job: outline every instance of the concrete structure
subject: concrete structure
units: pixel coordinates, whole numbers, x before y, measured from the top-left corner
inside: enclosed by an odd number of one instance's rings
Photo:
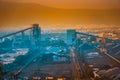
[[[0,42],[2,42],[2,40],[12,36],[11,37],[14,36],[14,38],[13,38],[12,46],[14,47],[14,44],[21,44],[24,45],[24,43],[25,41],[24,40],[25,39],[25,33],[26,31],[31,30],[31,32],[30,33],[33,33],[30,36],[33,37],[31,39],[35,40],[33,42],[37,48],[39,44],[40,45],[40,41],[41,41],[41,30],[39,26],[39,24],[33,24],[33,26],[29,28],[26,28],[26,29],[20,30],[21,31],[13,32],[14,33],[8,34],[0,37],[0,39],[1,41]],[[17,37],[16,35],[21,34],[21,37],[18,36],[18,38]],[[18,39],[18,40],[17,40]]]
[[[76,40],[76,30],[72,29],[74,30],[67,30],[67,44],[70,45],[75,44]]]
[[[32,34],[36,47],[39,48],[40,47],[41,35],[41,27],[40,29],[39,24],[33,24],[33,29]]]
[[[40,38],[39,39],[41,38],[41,30],[39,26],[39,24],[33,24],[33,37],[36,39]]]

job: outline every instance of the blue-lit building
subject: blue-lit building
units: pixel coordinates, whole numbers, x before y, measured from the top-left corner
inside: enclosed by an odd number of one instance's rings
[[[72,30],[67,30],[67,44],[70,45],[75,44],[76,40],[76,30],[72,29],[74,30],[70,29]]]

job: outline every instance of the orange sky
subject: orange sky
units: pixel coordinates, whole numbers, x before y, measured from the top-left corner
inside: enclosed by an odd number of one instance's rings
[[[60,29],[62,26],[62,30],[65,26],[65,25],[70,25],[70,28],[76,28],[76,27],[72,25],[77,25],[84,24],[82,25],[97,24],[95,25],[103,24],[116,25],[120,25],[119,20],[120,22],[120,8],[119,3],[120,5],[120,0],[0,0],[0,30],[19,29],[25,28],[31,26],[31,24],[35,23],[39,23],[42,27],[43,28],[53,28]],[[52,26],[57,24],[62,24],[58,26]],[[65,27],[69,28],[69,26],[67,26]]]
[[[116,8],[120,8],[120,0],[0,0],[3,1],[15,2],[22,3],[20,2],[25,3],[35,3],[51,7],[60,8],[73,9],[77,9],[75,8],[79,9],[77,8],[82,9],[105,9]]]

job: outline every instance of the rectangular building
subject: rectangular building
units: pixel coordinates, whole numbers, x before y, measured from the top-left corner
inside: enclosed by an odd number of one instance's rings
[[[67,43],[68,45],[72,45],[75,44],[76,40],[76,30],[72,29],[74,30],[70,29],[72,30],[67,30]]]

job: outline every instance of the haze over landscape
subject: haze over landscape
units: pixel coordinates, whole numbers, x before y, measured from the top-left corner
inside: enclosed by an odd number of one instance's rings
[[[48,29],[55,28],[53,29],[79,28],[78,24],[79,25],[81,26],[85,25],[89,27],[89,25],[93,24],[95,25],[101,25],[106,24],[104,25],[110,26],[114,25],[118,26],[120,25],[119,20],[120,22],[120,7],[119,5],[120,1],[118,0],[91,0],[93,1],[85,0],[63,0],[24,0],[17,1],[15,0],[0,0],[0,30],[6,30],[11,29],[11,30],[15,29],[19,29],[17,30],[24,28],[29,27],[34,23],[39,23],[42,27],[44,29]],[[97,27],[99,26],[95,26]]]
[[[120,0],[0,0],[0,80],[120,80],[120,21]]]

